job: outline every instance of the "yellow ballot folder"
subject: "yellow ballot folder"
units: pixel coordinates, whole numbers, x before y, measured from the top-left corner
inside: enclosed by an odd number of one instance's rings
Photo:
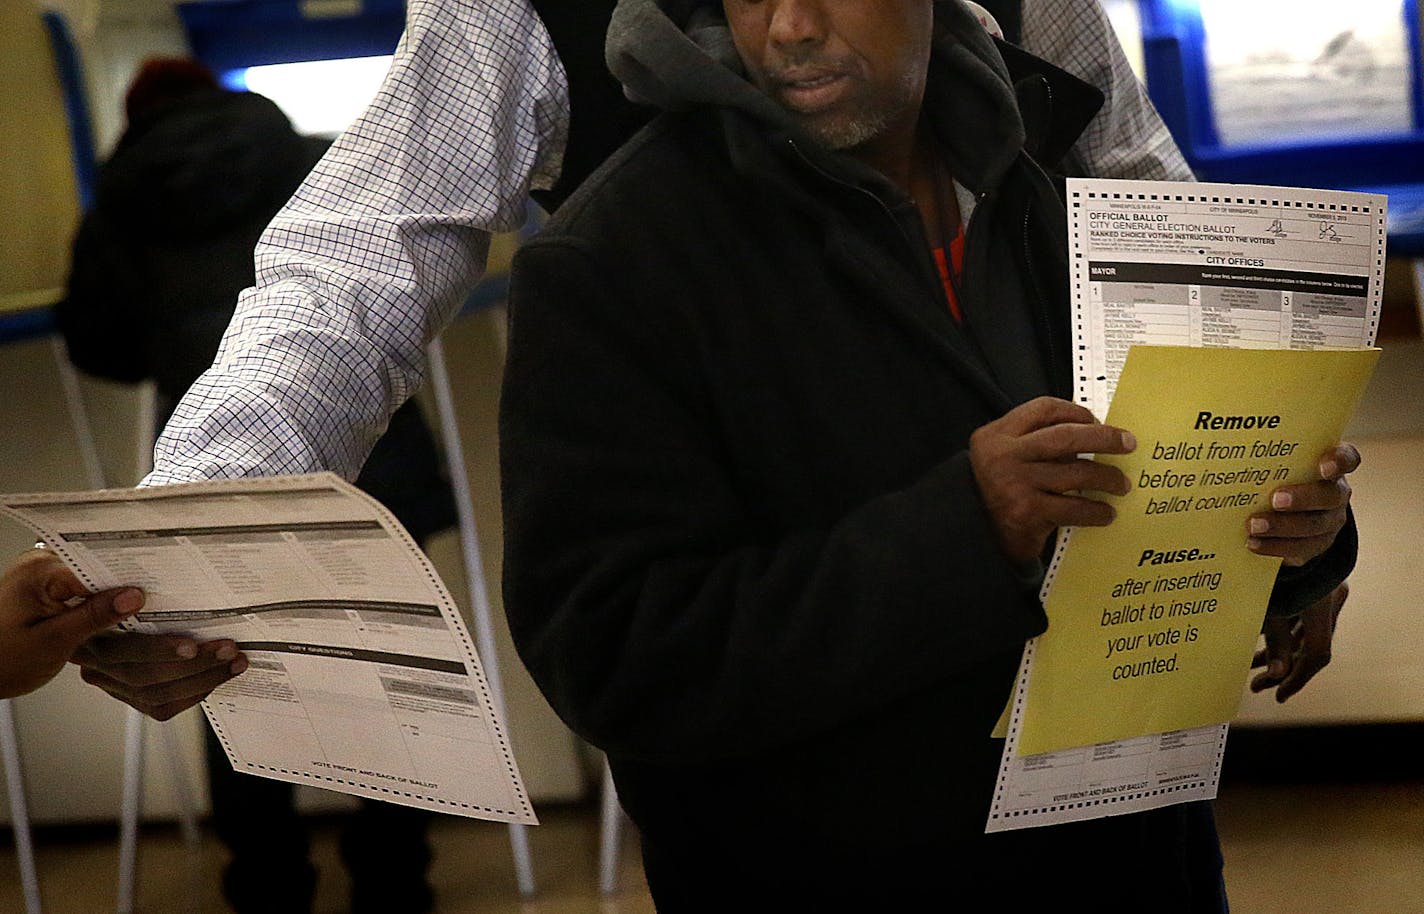
[[[1095,458],[1121,468],[1133,485],[1128,496],[1107,498],[1118,512],[1111,526],[1069,530],[1050,570],[1045,605],[1050,625],[1034,646],[1018,752],[1028,755],[1228,722],[1236,712],[1280,561],[1246,549],[1248,517],[1270,509],[1271,493],[1279,486],[1317,480],[1320,455],[1338,442],[1378,361],[1379,350],[1312,351],[1136,346],[1129,351],[1106,421],[1134,433],[1139,443],[1134,453]]]

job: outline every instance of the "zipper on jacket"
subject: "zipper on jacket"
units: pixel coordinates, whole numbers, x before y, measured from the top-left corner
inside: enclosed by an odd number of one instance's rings
[[[992,192],[987,190],[975,193],[975,206],[964,226],[964,237],[965,265],[968,266],[970,259],[969,255],[971,232],[982,209],[988,203]],[[965,308],[964,300],[961,294],[961,309]],[[957,294],[960,289],[956,288]]]
[[[1035,265],[1030,234],[1033,205],[1030,201],[1025,205],[1022,227],[1022,243],[1026,273],[1028,277],[1027,285],[1035,299],[1033,310],[1047,350],[1049,383],[1053,384],[1052,376],[1058,364],[1059,358],[1053,331],[1047,312],[1047,299],[1040,286],[1040,281]]]
[[[870,199],[896,228],[900,236],[907,246],[912,251],[922,279],[930,281],[933,298],[949,313],[949,304],[941,284],[938,271],[929,252],[928,243],[920,245],[886,202],[881,198],[867,189],[846,181],[831,174],[810,160],[799,147],[794,139],[788,137],[787,144],[806,167],[826,180]],[[968,245],[968,225],[965,229],[966,252]],[[979,199],[987,196],[987,191]],[[971,214],[970,225],[974,221]]]
[[[1030,235],[1030,223],[1035,203],[1031,199],[1025,203],[1022,231],[1022,242],[1026,266],[1030,275],[1030,282],[1038,301],[1038,307],[1034,309],[1043,333],[1049,361],[1049,384],[1053,384],[1052,374],[1060,358],[1048,311],[1050,297],[1043,293],[1034,264]],[[1066,371],[1070,385],[1065,393],[1070,400],[1075,386],[1071,379],[1073,375],[1073,363],[1071,355],[1062,361],[1062,371]],[[1041,180],[1051,188],[1053,182],[1032,157],[1023,157]]]
[[[846,181],[831,174],[810,160],[799,147],[794,139],[787,139],[787,144],[805,166],[826,180],[839,186],[848,189],[873,201],[877,206],[896,227],[902,238],[908,243],[912,243],[900,221],[895,217],[894,213],[885,201],[867,189]]]

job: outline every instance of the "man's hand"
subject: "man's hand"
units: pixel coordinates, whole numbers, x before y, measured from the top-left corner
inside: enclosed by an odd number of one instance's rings
[[[1266,667],[1264,671],[1251,679],[1250,688],[1255,694],[1275,687],[1277,702],[1283,703],[1299,691],[1330,662],[1333,637],[1338,616],[1349,593],[1348,583],[1342,583],[1328,595],[1310,606],[1297,618],[1268,617],[1264,626],[1265,648],[1255,653],[1251,668]]]
[[[117,633],[92,638],[77,650],[72,659],[80,666],[83,679],[150,717],[162,722],[199,703],[218,686],[246,670],[248,660],[239,653],[235,642],[226,639],[204,642],[176,634],[153,635],[134,633]]]
[[[1040,397],[977,429],[970,438],[969,458],[984,502],[995,525],[1001,545],[1012,559],[1026,566],[1039,558],[1053,530],[1063,526],[1105,526],[1111,522],[1116,511],[1104,502],[1070,493],[1098,492],[1122,496],[1130,490],[1130,481],[1119,469],[1078,457],[1082,454],[1128,454],[1136,448],[1136,439],[1128,432],[1102,424],[1084,407],[1057,398]]]
[[[54,677],[80,644],[138,611],[143,606],[143,594],[135,588],[119,588],[91,594],[57,556],[47,550],[34,549],[19,557],[0,579],[0,698],[8,698],[34,691]]]
[[[1280,556],[1286,566],[1300,566],[1326,552],[1344,525],[1352,490],[1345,476],[1359,467],[1361,460],[1358,450],[1351,444],[1339,444],[1322,456],[1319,467],[1321,479],[1315,482],[1278,488],[1271,495],[1272,511],[1253,515],[1247,522],[1248,548],[1260,555]]]

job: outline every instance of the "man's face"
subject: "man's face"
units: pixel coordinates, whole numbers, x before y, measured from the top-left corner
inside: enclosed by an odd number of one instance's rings
[[[832,149],[849,150],[866,145],[894,129],[913,129],[922,100],[930,49],[933,14],[932,0],[722,0],[736,48],[753,82],[790,112],[813,137]]]

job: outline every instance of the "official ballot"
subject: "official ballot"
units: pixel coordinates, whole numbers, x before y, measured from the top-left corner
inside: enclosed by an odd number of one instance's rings
[[[1137,811],[1216,795],[1228,724],[1237,709],[1280,560],[1248,551],[1247,519],[1268,509],[1273,489],[1318,478],[1318,460],[1340,437],[1374,369],[1384,261],[1386,200],[1380,195],[1258,186],[1070,179],[1068,188],[1075,397],[1100,419],[1133,432],[1139,444],[1134,454],[1097,457],[1124,470],[1133,487],[1125,497],[1101,496],[1117,510],[1110,526],[1061,530],[1041,595],[1049,620],[1048,632],[1029,643],[1000,731],[1007,739],[987,828],[988,832]]]
[[[130,584],[146,591],[145,608],[124,627],[143,633],[184,633],[200,640],[233,639],[250,661],[246,671],[215,689],[201,705],[232,765],[238,771],[461,816],[532,824],[537,822],[516,766],[502,720],[459,610],[430,563],[396,519],[379,502],[330,473],[302,476],[223,480],[152,488],[0,496],[0,510],[30,526],[94,590]]]

